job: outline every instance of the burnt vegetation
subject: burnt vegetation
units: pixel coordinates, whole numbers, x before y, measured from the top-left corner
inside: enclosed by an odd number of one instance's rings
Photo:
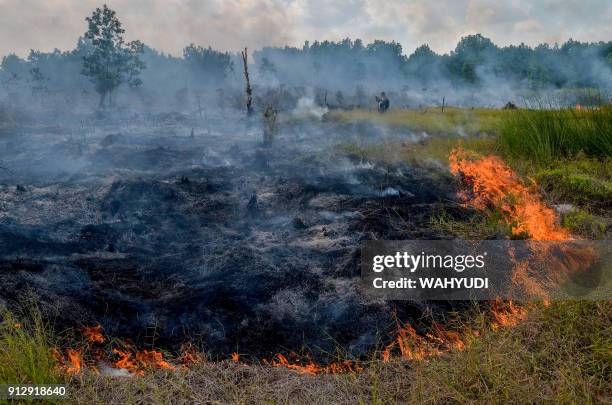
[[[440,394],[440,402],[490,398],[489,386],[474,371],[471,394],[463,398],[456,387],[466,382],[456,373],[436,394],[417,380],[414,395],[396,376],[409,370],[408,365],[378,362],[382,349],[398,352],[406,338],[421,341],[459,336],[441,328],[465,311],[482,330],[491,326],[488,303],[390,301],[369,297],[360,283],[360,243],[365,240],[385,240],[513,237],[497,213],[482,213],[457,197],[461,185],[448,169],[446,159],[458,140],[483,153],[498,153],[541,181],[550,203],[572,203],[564,220],[578,230],[592,227],[576,220],[593,214],[610,218],[610,114],[608,93],[612,85],[612,42],[498,47],[481,34],[463,37],[452,52],[440,56],[424,44],[408,56],[397,42],[350,40],[305,43],[302,47],[270,47],[238,54],[190,43],[179,57],[161,53],[138,41],[125,42],[124,29],[114,11],[104,5],[86,19],[86,31],[72,51],[32,52],[25,58],[6,54],[0,66],[0,310],[21,308],[26,290],[37,303],[33,324],[22,330],[8,312],[1,314],[0,341],[18,341],[40,353],[53,381],[61,379],[45,346],[79,343],[81,329],[98,325],[105,335],[131,348],[161,349],[179,359],[190,346],[209,360],[236,359],[230,364],[209,362],[167,378],[190,377],[189,396],[195,402],[212,398],[197,396],[210,374],[223,373],[224,392],[211,400],[249,402],[232,390],[236,378],[261,384],[261,361],[283,363],[279,353],[321,364],[317,370],[331,370],[339,361],[373,363],[372,371],[342,381],[323,378],[325,393],[342,392],[340,402],[418,401]],[[585,370],[580,385],[603,393],[601,358],[586,349],[603,345],[599,334],[572,343]],[[519,361],[534,357],[528,342],[565,341],[550,309],[538,306],[537,315],[556,322],[534,337],[525,325],[516,332]],[[567,328],[599,331],[608,306],[593,304],[599,319],[571,318]],[[320,400],[312,381],[289,376],[290,387],[305,390],[299,401]],[[484,341],[466,349],[472,365],[489,344],[497,354],[496,337],[486,332]],[[549,390],[554,377],[538,369],[526,391]],[[78,381],[87,398],[96,398],[95,387],[109,384],[89,375]],[[444,358],[414,375],[429,379],[450,361]],[[535,94],[556,100],[545,108],[524,102]],[[253,392],[247,398],[260,402],[279,393]],[[574,166],[553,167],[560,160],[582,159]],[[383,387],[395,392],[388,397],[376,392],[381,377]],[[0,368],[10,379],[20,371],[15,367]],[[609,235],[610,224],[596,225],[599,235]],[[168,402],[167,394],[155,392],[151,401]],[[569,387],[557,399],[576,400]],[[567,311],[587,311],[589,306],[578,304]],[[0,347],[1,360],[14,356]],[[42,382],[38,376],[24,376],[28,382]],[[238,361],[258,365],[242,369]],[[128,364],[128,354],[114,364]],[[496,369],[485,369],[493,381]]]

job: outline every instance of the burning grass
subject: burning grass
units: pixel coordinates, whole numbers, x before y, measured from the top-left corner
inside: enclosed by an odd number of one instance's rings
[[[42,321],[23,322],[6,315],[0,331],[0,368],[3,382],[51,382],[70,376],[71,402],[86,403],[361,403],[546,402],[603,402],[609,392],[609,344],[612,338],[609,302],[556,303],[549,306],[537,305],[528,308],[509,303],[494,302],[487,311],[480,308],[463,323],[443,328],[435,323],[428,331],[406,323],[398,322],[396,337],[369,361],[358,363],[346,360],[322,366],[306,358],[278,353],[266,362],[245,364],[238,353],[227,354],[228,360],[211,362],[204,353],[188,348],[174,358],[155,350],[142,350],[108,339],[99,325],[82,328],[82,343],[53,353],[51,341]],[[466,202],[484,214],[472,218],[489,237],[498,232],[497,221],[516,237],[565,239],[570,233],[560,227],[554,213],[536,193],[536,186],[525,181],[499,158],[455,150],[451,155],[451,168],[467,187]],[[427,143],[436,146],[436,155],[446,158],[456,140],[449,139]],[[465,230],[443,215],[438,223],[452,235]],[[494,143],[490,139],[470,138],[463,145],[481,145],[487,155]],[[102,362],[116,369],[104,373],[98,365]],[[429,146],[411,145],[412,151]],[[387,154],[382,148],[378,153],[384,159]],[[116,378],[120,375],[133,378]]]
[[[462,181],[467,188],[467,192],[462,195],[466,203],[481,211],[500,213],[501,219],[512,227],[512,234],[517,237],[525,237],[537,240],[566,240],[571,239],[570,233],[559,226],[554,210],[546,206],[538,194],[535,185],[531,186],[526,185],[511,168],[496,156],[490,156],[482,157],[458,148],[453,151],[449,157],[450,168],[452,173],[461,176]]]
[[[612,304],[608,302],[566,302],[532,306],[528,314],[517,308],[499,307],[497,315],[489,311],[472,313],[464,329],[471,332],[460,336],[462,344],[453,350],[418,361],[408,361],[403,356],[393,356],[387,363],[378,358],[366,363],[362,373],[310,375],[284,367],[241,363],[229,360],[221,362],[200,362],[188,368],[180,368],[170,373],[161,368],[136,379],[111,377],[87,372],[72,380],[69,391],[73,402],[84,403],[274,403],[278,404],[431,403],[537,403],[541,402],[582,403],[605,402],[608,394],[609,343],[612,338]],[[413,336],[408,329],[405,335],[409,345]],[[423,337],[434,344],[435,338]]]
[[[164,368],[155,368],[139,377],[125,378],[99,374],[88,368],[69,380],[69,403],[275,403],[279,404],[334,403],[451,403],[460,402],[485,403],[509,402],[518,403],[548,402],[563,403],[592,403],[609,401],[609,343],[612,339],[612,302],[557,302],[547,306],[534,304],[527,315],[516,307],[500,306],[491,311],[469,313],[469,322],[462,325],[466,332],[449,339],[456,348],[420,361],[406,361],[406,357],[392,356],[387,363],[378,358],[365,363],[363,372],[355,373],[313,375],[296,372],[289,368],[243,363],[229,360],[220,362],[199,361],[172,371]],[[2,358],[2,382],[61,382],[45,323],[17,326],[14,317],[5,313],[0,336],[0,354]],[[406,345],[414,344],[413,339],[426,339],[431,345],[435,345],[436,335],[416,337],[404,324]]]
[[[105,374],[141,377],[148,373],[161,369],[173,371],[192,367],[207,360],[207,356],[190,345],[183,346],[180,355],[174,356],[170,361],[168,356],[158,350],[139,350],[126,342],[116,339],[107,339],[104,335],[101,325],[86,327],[80,329],[84,341],[66,349],[53,348],[52,352],[56,369],[69,378],[85,373],[99,374],[102,368]],[[327,364],[317,364],[308,357],[300,356],[292,352],[288,356],[278,353],[270,359],[262,359],[260,363],[277,368],[286,368],[302,374],[314,375],[319,374],[347,374],[362,372],[364,368],[358,363],[351,360],[338,361]],[[242,362],[240,354],[233,352],[228,359],[235,363]]]

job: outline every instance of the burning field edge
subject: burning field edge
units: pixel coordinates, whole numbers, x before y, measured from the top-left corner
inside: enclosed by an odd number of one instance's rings
[[[466,329],[483,331],[477,335],[463,336],[466,344],[459,349],[418,361],[410,361],[398,356],[386,362],[376,359],[364,363],[362,372],[354,373],[310,375],[286,368],[237,362],[232,360],[195,362],[189,367],[179,367],[175,370],[150,368],[142,377],[130,378],[98,374],[90,369],[66,379],[66,374],[58,373],[57,364],[49,357],[47,363],[16,364],[15,362],[32,362],[35,358],[24,358],[5,351],[0,351],[0,358],[4,360],[11,356],[13,368],[34,371],[41,374],[27,376],[33,381],[68,382],[70,402],[77,403],[360,403],[438,403],[442,402],[521,403],[533,401],[542,403],[603,402],[609,399],[609,380],[606,373],[609,362],[610,327],[612,308],[610,302],[556,302],[549,305],[533,304],[528,308],[528,315],[512,327],[494,327],[488,314],[474,312]],[[25,329],[30,337],[20,336],[32,345],[40,344],[39,354],[50,353],[50,341],[41,340],[44,326],[38,322],[34,327],[13,325],[12,331],[2,330],[2,339],[15,338]]]
[[[338,355],[338,361],[320,364],[305,356],[292,353],[279,353],[254,361],[245,361],[238,352],[223,360],[188,345],[172,356],[154,349],[140,350],[132,344],[105,336],[101,326],[93,325],[79,330],[81,346],[71,346],[51,335],[33,303],[23,319],[4,313],[1,332],[0,369],[3,379],[17,376],[23,380],[68,382],[71,401],[77,403],[266,403],[380,403],[417,402],[422,403],[461,402],[604,402],[610,400],[609,343],[612,338],[611,302],[544,302],[526,305],[509,302],[493,302],[475,307],[443,326],[431,322],[427,330],[418,330],[396,318],[396,337],[373,352],[369,360],[345,359]],[[543,188],[524,171],[525,163],[505,155],[516,171],[501,158],[504,154],[497,141],[476,135],[447,151],[451,171],[459,184],[464,205],[482,214],[481,237],[490,232],[520,239],[557,240],[586,237],[606,238],[609,232],[609,210],[605,185],[600,200],[572,201],[572,212],[560,214],[568,198],[558,190],[559,181]],[[604,225],[596,227],[570,227],[575,212],[596,217]],[[416,149],[437,141],[408,144],[398,158],[424,165],[433,164],[422,157],[418,163],[412,160]],[[453,236],[463,236],[461,225],[439,219],[436,224]],[[538,175],[553,170],[558,161],[537,164]],[[345,147],[341,147],[345,153],[363,153],[362,158],[372,151],[379,157],[379,151]],[[590,168],[591,157],[562,157],[571,162],[583,161]],[[21,344],[30,347],[32,356],[16,355]],[[109,370],[100,370],[100,364],[109,364]],[[471,141],[478,152],[469,151]]]

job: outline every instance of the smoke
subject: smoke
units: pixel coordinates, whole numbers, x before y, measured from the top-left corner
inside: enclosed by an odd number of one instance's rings
[[[399,43],[378,41],[366,44],[359,40],[305,43],[302,48],[268,47],[253,51],[252,62],[249,66],[254,90],[254,107],[261,112],[270,104],[278,109],[322,117],[325,108],[374,107],[373,95],[385,90],[394,108],[437,106],[444,104],[471,107],[501,107],[510,101],[518,105],[524,105],[523,100],[536,96],[548,99],[560,99],[559,104],[574,104],[581,97],[575,89],[586,89],[593,94],[599,93],[605,101],[612,90],[611,43],[582,43],[571,40],[559,47],[539,46],[533,49],[523,45],[499,47],[480,34],[462,38],[453,52],[440,56],[426,46],[419,47],[408,57]],[[126,116],[176,111],[205,120],[211,112],[244,109],[244,94],[241,58],[236,54],[205,48],[193,48],[182,57],[168,56],[146,46],[142,58],[147,67],[139,74],[143,85],[133,88],[123,85],[110,95],[115,114]],[[48,53],[33,51],[25,60],[13,55],[6,55],[0,67],[0,102],[40,117],[87,115],[97,107],[98,96],[91,81],[81,74],[83,57],[88,51],[88,45],[80,40],[77,48],[68,52],[55,51]],[[194,49],[203,49],[203,54],[193,54]]]
[[[226,354],[237,350],[262,357],[281,348],[296,351],[312,347],[331,354],[340,345],[364,357],[393,322],[393,309],[403,319],[421,319],[426,313],[443,319],[445,304],[397,303],[371,299],[359,291],[359,243],[365,239],[447,238],[432,226],[431,216],[440,209],[466,216],[455,200],[455,182],[441,165],[412,166],[401,163],[386,165],[338,153],[334,146],[344,143],[363,145],[385,141],[424,142],[427,133],[399,133],[395,129],[369,123],[328,122],[324,115],[331,109],[373,107],[374,95],[385,90],[394,108],[436,105],[499,106],[530,91],[556,91],[576,86],[606,87],[612,83],[607,60],[601,56],[607,45],[571,43],[564,49],[519,49],[543,63],[541,89],[510,68],[515,49],[501,49],[477,36],[462,41],[453,54],[438,55],[424,48],[408,57],[398,43],[378,41],[368,44],[350,40],[305,44],[302,48],[270,47],[255,51],[249,68],[253,79],[255,114],[246,118],[241,59],[235,53],[196,47],[196,56],[169,56],[146,47],[140,87],[121,86],[112,95],[113,106],[100,111],[94,85],[80,73],[87,46],[82,42],[70,52],[32,53],[28,59],[6,56],[0,70],[0,101],[6,105],[0,147],[0,190],[0,302],[16,303],[22,290],[30,288],[39,296],[44,312],[57,316],[59,325],[76,326],[101,323],[111,336],[128,337],[139,344],[151,345],[151,330],[157,344],[177,348],[186,340],[200,340],[212,353]],[[262,146],[261,114],[269,104],[280,111],[273,145]],[[275,31],[282,14],[276,2],[265,3],[271,17],[253,20],[246,33]],[[214,4],[222,20],[237,23],[239,3]],[[290,35],[279,27],[279,37],[270,42],[279,44]],[[258,4],[246,2],[248,12]]]
[[[298,101],[293,113],[297,117],[307,118],[308,117],[315,118],[320,120],[323,116],[325,114],[329,111],[328,108],[321,106],[315,104],[314,99],[310,98],[302,97]]]
[[[59,127],[26,129],[0,138],[0,160],[11,172],[0,172],[0,299],[12,307],[19,299],[19,291],[29,287],[38,297],[42,311],[61,327],[101,324],[108,335],[132,339],[138,346],[151,345],[150,336],[155,335],[155,345],[177,350],[185,341],[200,341],[210,353],[222,356],[237,350],[260,358],[272,352],[311,350],[332,353],[339,344],[356,356],[366,355],[377,344],[377,334],[392,324],[393,303],[370,299],[361,293],[357,276],[360,241],[364,238],[394,238],[407,231],[400,218],[409,218],[415,228],[427,229],[431,205],[454,198],[453,182],[437,169],[431,172],[402,165],[390,169],[373,162],[339,159],[331,145],[354,139],[354,127],[294,115],[291,122],[280,125],[273,146],[261,148],[261,134],[239,115],[230,111],[211,113],[203,125],[197,115],[167,114],[126,119],[114,117],[87,122],[64,120]],[[321,112],[308,97],[297,103],[303,113]],[[372,140],[382,135],[378,127],[362,128]],[[407,302],[399,310],[419,315],[422,310]]]

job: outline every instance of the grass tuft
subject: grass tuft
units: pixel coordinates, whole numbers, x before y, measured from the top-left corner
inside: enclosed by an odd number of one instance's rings
[[[4,384],[9,383],[51,384],[61,382],[61,377],[57,367],[57,363],[52,353],[51,337],[48,328],[36,306],[32,304],[28,309],[26,316],[17,319],[12,313],[6,311],[1,314],[0,333],[0,383]]]
[[[558,159],[574,157],[582,153],[589,157],[608,157],[612,155],[612,106],[603,106],[601,107],[582,110],[568,109],[553,109],[519,110],[512,111],[505,115],[501,123],[501,133],[499,139],[499,147],[505,154],[514,158],[527,159],[540,164],[545,164]]]

